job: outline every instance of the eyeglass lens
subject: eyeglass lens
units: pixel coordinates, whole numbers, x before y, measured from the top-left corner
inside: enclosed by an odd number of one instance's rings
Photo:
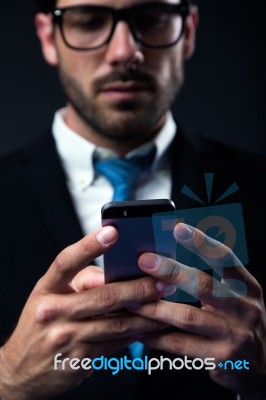
[[[63,34],[67,44],[74,48],[87,49],[100,47],[109,40],[114,28],[115,20],[113,13],[107,10],[96,9],[83,7],[71,8],[65,10],[62,16],[62,24]],[[182,32],[182,17],[177,13],[173,13],[165,7],[159,5],[156,7],[146,7],[139,10],[134,9],[130,12],[130,16],[126,18],[130,26],[134,33],[135,39],[148,46],[152,46],[157,47],[170,45],[176,42],[179,38]]]

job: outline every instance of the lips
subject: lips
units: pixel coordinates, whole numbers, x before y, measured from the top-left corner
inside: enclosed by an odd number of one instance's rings
[[[151,87],[148,85],[142,82],[136,82],[131,81],[127,82],[114,82],[107,84],[102,88],[101,92],[106,95],[113,98],[118,99],[130,99],[134,98],[143,93],[151,91]]]
[[[146,83],[134,82],[113,82],[115,83],[106,84],[104,88],[103,87],[103,91],[133,91],[144,90],[148,90],[148,85],[144,84]]]

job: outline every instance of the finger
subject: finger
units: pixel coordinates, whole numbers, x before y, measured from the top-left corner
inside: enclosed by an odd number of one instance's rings
[[[73,322],[72,328],[74,333],[78,333],[78,341],[86,342],[86,341],[90,342],[107,341],[117,339],[122,339],[129,338],[131,343],[133,341],[135,336],[148,332],[152,332],[164,329],[168,327],[167,325],[151,319],[129,313],[121,315],[119,314],[112,314],[107,316],[90,319],[88,325],[88,321]]]
[[[152,332],[164,329],[168,326],[159,322],[136,315],[129,313],[119,314],[115,314],[79,321],[75,321],[66,324],[62,323],[51,326],[49,336],[49,337],[55,352],[60,348],[67,348],[73,344],[73,340],[77,343],[86,343],[109,342],[109,341],[127,339],[130,343],[135,340],[134,337],[147,332]],[[110,344],[106,348],[110,348]]]
[[[104,284],[104,274],[102,270],[98,267],[94,266],[88,266],[79,272],[70,283],[70,285],[73,289],[74,291],[79,292],[84,291],[90,289],[94,287],[100,286]]]
[[[225,271],[229,269],[233,272],[235,279],[226,279],[226,284],[239,292],[247,295],[247,283],[257,290],[257,283],[250,273],[246,270],[241,262],[230,248],[218,241],[208,236],[198,229],[179,222],[174,229],[174,237],[184,247],[199,257],[214,270],[217,275],[224,279],[225,275]]]
[[[208,302],[213,305],[215,297],[219,299],[236,297],[238,295],[228,287],[203,271],[192,268],[166,257],[160,256],[153,253],[143,253],[139,259],[139,266],[143,271],[160,280],[156,285],[159,287],[162,281],[166,282],[170,285],[176,285],[177,288],[199,300],[203,303]],[[182,291],[179,297],[179,301],[182,301]]]
[[[204,336],[212,337],[217,339],[226,338],[230,334],[228,322],[225,318],[214,313],[206,311],[200,309],[186,304],[169,302],[161,300],[150,302],[151,303],[144,304],[137,308],[129,309],[132,313],[140,315],[147,318],[151,318],[164,324],[175,327],[187,332]]]
[[[91,260],[99,256],[109,249],[116,241],[118,237],[118,232],[113,226],[107,226],[96,231],[86,236],[79,241],[63,250],[56,258],[47,272],[37,286],[37,289],[41,289],[49,292],[64,292],[69,291],[69,284],[78,272],[89,264]]]
[[[177,241],[184,247],[204,260],[207,264],[213,268],[217,267],[216,268],[217,272],[222,272],[225,266],[237,266],[242,265],[240,261],[236,256],[231,250],[230,248],[226,246],[222,243],[208,236],[201,231],[193,227],[186,225],[182,223],[178,223],[175,227],[174,232],[174,236]]]
[[[217,354],[219,350],[220,343],[219,340],[211,339],[207,337],[201,337],[201,336],[185,334],[181,332],[171,332],[161,330],[159,333],[153,333],[142,335],[140,339],[142,343],[152,348],[168,352],[182,356],[192,357],[190,358],[198,357],[204,359],[209,357],[214,358],[219,358]]]
[[[165,284],[161,292],[156,287],[156,281],[150,277],[146,277],[135,280],[115,283],[112,283],[85,291],[71,294],[47,296],[47,298],[37,310],[37,318],[39,322],[44,323],[59,319],[64,320],[80,320],[92,317],[106,315],[125,308],[131,306],[163,297]]]
[[[107,356],[115,352],[124,348],[130,344],[134,340],[131,338],[126,338],[118,339],[103,341],[96,341],[92,342],[86,339],[86,335],[84,335],[84,340],[81,340],[75,348],[75,358],[77,357],[81,360],[85,358],[89,358],[92,360],[97,357]],[[57,370],[66,370],[69,366],[68,362],[63,363],[65,358],[70,355],[68,347],[64,340],[62,341],[60,337],[61,334],[59,330],[57,332],[53,332],[53,339],[55,344],[54,349],[55,355],[54,360]],[[73,368],[71,372],[74,372]],[[91,370],[89,368],[88,372]],[[71,368],[68,369],[71,371]],[[77,329],[78,327],[74,327]],[[63,350],[68,349],[65,351]]]
[[[156,282],[152,277],[146,278],[147,277],[134,280],[107,284],[107,285],[90,290],[89,293],[79,293],[75,299],[75,304],[71,308],[72,318],[77,319],[82,319],[91,316],[95,316],[105,314],[109,314],[126,308],[130,306],[134,306],[146,302],[161,298],[164,296],[165,291],[169,285],[164,285],[158,289],[156,286]]]
[[[128,346],[133,341],[132,338],[126,338],[124,339],[117,339],[98,342],[97,341],[93,342],[93,351],[92,349],[91,342],[89,341],[88,340],[86,345],[88,349],[85,355],[89,355],[91,359],[101,356],[107,356]]]

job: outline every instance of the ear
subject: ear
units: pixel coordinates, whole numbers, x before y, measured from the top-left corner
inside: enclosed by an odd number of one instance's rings
[[[54,44],[54,31],[53,27],[52,18],[50,14],[38,13],[35,17],[35,21],[36,32],[39,39],[41,43],[42,51],[44,57],[47,63],[53,66],[57,66],[58,62],[57,50]]]
[[[185,24],[184,34],[183,45],[183,56],[184,60],[186,60],[190,58],[193,54],[195,49],[196,33],[199,21],[199,16],[198,9],[196,6],[192,6],[191,12],[190,13],[186,19]]]

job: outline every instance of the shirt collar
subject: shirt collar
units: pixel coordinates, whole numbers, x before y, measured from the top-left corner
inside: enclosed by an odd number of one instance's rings
[[[71,189],[84,190],[91,185],[94,179],[93,158],[94,151],[100,152],[105,157],[116,156],[115,152],[105,149],[97,148],[94,144],[84,138],[68,127],[64,120],[64,115],[65,109],[63,108],[55,113],[52,129],[52,132],[55,139],[57,150],[67,177],[67,182]],[[137,155],[143,155],[148,152],[152,145],[156,145],[156,156],[150,171],[154,172],[159,169],[163,165],[167,150],[175,135],[176,131],[176,125],[171,112],[169,112],[165,124],[153,142],[147,143],[139,147],[128,153],[126,157],[130,158]]]
[[[65,109],[60,109],[55,114],[52,128],[52,132],[54,136],[57,150],[67,177],[67,183],[72,189],[83,190],[87,188],[92,183],[94,176],[92,161],[92,157],[96,146],[84,138],[68,127],[64,120]]]

